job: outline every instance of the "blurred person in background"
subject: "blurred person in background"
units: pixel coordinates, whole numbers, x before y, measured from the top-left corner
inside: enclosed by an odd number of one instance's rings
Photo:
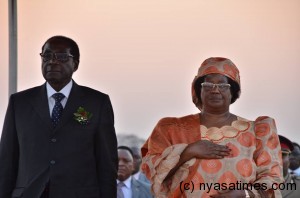
[[[133,169],[134,171],[133,153],[131,149],[129,147],[125,146],[119,146],[118,149],[118,153],[119,167],[118,171],[117,188],[117,197],[120,198],[148,198],[152,197],[150,190],[150,184],[135,179],[132,175]]]
[[[293,174],[299,176],[300,176],[300,147],[298,143],[294,142],[293,143],[294,149],[291,153],[290,158],[290,166],[289,166],[291,174]]]
[[[133,170],[132,174],[135,179],[138,180],[148,183],[150,183],[150,182],[146,176],[145,175],[145,174],[140,171],[140,169],[142,161],[141,152],[140,148],[136,147],[131,147],[131,149],[133,153],[134,170]]]
[[[281,135],[279,135],[280,145],[281,143],[281,149],[283,164],[283,171],[284,181],[285,179],[284,185],[279,186],[284,189],[281,189],[282,197],[285,198],[299,198],[300,194],[300,177],[295,175],[290,174],[288,170],[290,163],[289,158],[291,153],[294,149],[295,148],[292,142],[287,138]]]

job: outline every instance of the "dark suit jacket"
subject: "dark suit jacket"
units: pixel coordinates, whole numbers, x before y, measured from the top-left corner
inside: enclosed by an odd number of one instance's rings
[[[62,117],[56,128],[53,128],[51,121],[45,83],[44,85],[33,88],[11,95],[4,123],[0,146],[0,198],[16,197],[31,198],[39,198],[46,184],[50,180],[50,198],[71,198],[76,197],[83,198],[116,197],[116,184],[118,160],[117,153],[117,144],[114,126],[114,119],[112,107],[108,95],[102,93],[87,87],[79,86],[74,82],[66,105],[63,111]],[[74,118],[73,113],[77,112],[78,107],[82,107],[93,115],[90,121],[87,125],[81,125]]]
[[[132,198],[149,198],[154,197],[151,194],[150,188],[150,184],[137,180],[133,177],[132,176],[131,184],[132,194]]]

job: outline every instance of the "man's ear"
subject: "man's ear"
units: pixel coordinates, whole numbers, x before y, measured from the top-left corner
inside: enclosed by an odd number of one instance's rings
[[[79,61],[75,60],[73,62],[74,66],[74,68],[73,72],[77,71],[79,65]]]

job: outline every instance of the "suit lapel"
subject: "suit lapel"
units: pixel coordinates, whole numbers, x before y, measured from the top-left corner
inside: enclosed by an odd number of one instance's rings
[[[61,118],[58,124],[54,130],[54,132],[58,130],[62,127],[72,119],[73,119],[74,115],[73,115],[82,104],[84,97],[83,97],[84,95],[81,88],[73,81],[73,85],[68,99]]]
[[[49,108],[47,95],[46,88],[46,82],[44,85],[40,86],[40,89],[38,90],[36,95],[34,95],[30,101],[31,104],[37,113],[41,118],[44,121],[45,125],[51,129],[53,128],[51,121],[50,113]]]
[[[140,186],[138,182],[135,182],[137,181],[133,178],[135,177],[132,177],[132,182],[131,180],[132,184],[132,187],[131,185],[132,189],[132,198],[138,198],[140,194],[139,186],[140,188]]]

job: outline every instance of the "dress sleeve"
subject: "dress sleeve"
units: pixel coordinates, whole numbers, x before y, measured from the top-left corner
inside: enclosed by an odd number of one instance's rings
[[[283,183],[282,168],[282,164],[281,149],[274,119],[264,116],[263,117],[259,117],[255,120],[254,125],[254,129],[256,137],[256,149],[254,153],[254,159],[257,167],[256,180],[254,183],[258,183],[261,188],[260,191],[266,194],[265,197],[281,197],[280,190],[275,190],[276,184]],[[257,196],[254,197],[260,197],[257,190],[253,189],[252,188],[252,192]]]
[[[189,172],[189,168],[196,160],[194,159],[190,160],[185,163],[177,170],[175,175],[171,179],[166,182],[163,182],[165,178],[168,174],[170,170],[174,168],[178,162],[181,154],[187,146],[188,144],[184,143],[172,144],[171,140],[168,138],[168,134],[169,130],[177,130],[176,125],[168,120],[171,118],[164,118],[158,122],[151,135],[146,142],[142,148],[143,161],[142,168],[143,171],[151,182],[152,186],[152,191],[156,197],[169,197],[172,192],[180,186],[180,181],[184,180],[188,176]]]

